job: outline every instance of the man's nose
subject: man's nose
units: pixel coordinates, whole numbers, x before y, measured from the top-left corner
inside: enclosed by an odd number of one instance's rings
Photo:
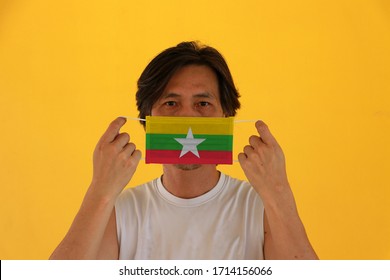
[[[197,111],[194,105],[183,105],[177,113],[177,116],[184,117],[200,117],[201,115],[198,110]]]

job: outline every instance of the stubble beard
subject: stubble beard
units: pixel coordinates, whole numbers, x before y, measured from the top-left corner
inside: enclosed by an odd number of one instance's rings
[[[201,167],[201,165],[199,164],[175,164],[174,166],[178,169],[185,171],[190,171],[195,170]]]

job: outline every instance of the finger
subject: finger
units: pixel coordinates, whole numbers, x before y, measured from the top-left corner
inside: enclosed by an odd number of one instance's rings
[[[246,156],[249,157],[254,151],[253,147],[249,145],[245,146],[243,150]]]
[[[131,143],[127,143],[124,147],[122,153],[123,153],[128,157],[130,157],[136,149],[136,148],[135,144],[130,142]]]
[[[256,149],[256,148],[260,147],[263,143],[260,137],[258,136],[253,135],[249,138],[249,142],[252,147]]]
[[[122,134],[117,135],[115,139],[112,143],[115,145],[120,149],[124,148],[128,143],[130,139],[130,138],[129,134],[125,133],[120,133]]]
[[[142,152],[139,150],[134,150],[134,151],[131,156],[132,157],[138,162],[139,162],[142,156]]]
[[[268,127],[263,121],[259,120],[260,121],[257,121],[255,125],[258,132],[261,138],[262,142],[263,142],[268,145],[271,145],[276,143],[276,139],[274,137],[271,133]]]
[[[241,165],[242,165],[243,162],[247,159],[247,155],[244,153],[239,153],[238,156],[238,160]]]
[[[119,133],[121,127],[126,123],[126,119],[122,117],[118,117],[118,118],[111,122],[111,123],[101,138],[101,142],[105,142],[109,143],[115,140],[115,139]]]

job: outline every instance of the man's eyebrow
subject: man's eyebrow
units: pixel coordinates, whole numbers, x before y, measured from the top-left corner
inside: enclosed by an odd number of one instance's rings
[[[194,94],[193,97],[198,98],[212,98],[210,99],[216,98],[213,95],[207,92],[202,92],[200,93]],[[173,92],[171,92],[166,94],[162,96],[161,95],[161,99],[172,98],[176,98],[181,97],[181,95]]]
[[[196,94],[195,93],[194,97],[203,98],[213,98],[215,97],[211,94],[207,92],[204,92]]]
[[[180,95],[176,93],[168,93],[166,94],[162,96],[161,95],[161,99],[171,98],[176,97],[180,97]]]

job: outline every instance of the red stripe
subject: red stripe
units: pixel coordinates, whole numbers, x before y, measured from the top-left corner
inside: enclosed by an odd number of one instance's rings
[[[180,158],[181,150],[146,150],[146,157],[145,159],[146,163],[151,163],[174,164],[232,164],[232,151],[199,151],[199,158],[190,152],[187,153]]]

